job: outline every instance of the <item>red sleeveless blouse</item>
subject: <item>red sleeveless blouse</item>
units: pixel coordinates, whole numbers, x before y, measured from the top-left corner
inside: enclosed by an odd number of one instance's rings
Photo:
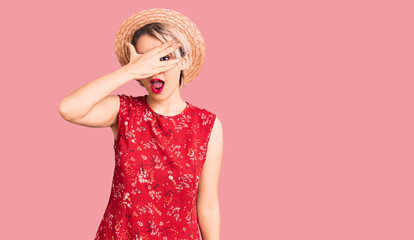
[[[197,218],[196,204],[198,187],[200,176],[206,157],[207,148],[216,115],[204,109],[199,108],[187,102],[187,106],[182,113],[172,116],[166,116],[156,113],[149,105],[146,99],[147,95],[134,97],[123,94],[119,95],[120,101],[120,107],[118,117],[118,132],[116,140],[114,140],[115,166],[109,201],[94,240],[172,240],[178,239],[199,240],[200,236]]]

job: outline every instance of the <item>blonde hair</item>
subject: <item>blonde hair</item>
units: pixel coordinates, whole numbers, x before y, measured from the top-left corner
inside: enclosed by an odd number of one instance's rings
[[[179,50],[181,57],[183,57],[187,54],[191,54],[191,49],[189,44],[186,38],[183,34],[167,23],[154,22],[145,25],[134,32],[131,43],[135,46],[139,38],[143,35],[147,34],[160,40],[162,43],[167,42],[164,36],[170,36],[173,40],[181,45],[178,50]],[[182,69],[180,73],[180,78],[179,87],[181,88],[185,78],[185,74]],[[171,53],[174,58],[177,58],[176,51]],[[144,87],[141,81],[137,80],[140,85]],[[191,65],[191,56],[189,59],[189,65]]]

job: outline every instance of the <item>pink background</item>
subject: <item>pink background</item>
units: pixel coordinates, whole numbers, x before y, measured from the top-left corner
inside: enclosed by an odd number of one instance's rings
[[[113,153],[113,135],[110,128],[89,128],[69,123],[60,117],[57,109],[59,101],[82,85],[120,67],[114,52],[114,37],[121,22],[134,13],[148,8],[163,7],[181,12],[194,21],[204,36],[206,44],[206,63],[200,75],[182,90],[183,99],[195,105],[212,111],[221,119],[224,131],[224,153],[220,183],[221,239],[315,239],[319,240],[360,239],[414,239],[413,108],[414,18],[412,1],[240,1],[75,1],[23,1],[3,3],[1,9],[2,92],[1,96],[3,132],[1,166],[1,239],[93,239],[109,199],[114,164]],[[145,95],[146,91],[135,82],[129,82],[112,94]]]

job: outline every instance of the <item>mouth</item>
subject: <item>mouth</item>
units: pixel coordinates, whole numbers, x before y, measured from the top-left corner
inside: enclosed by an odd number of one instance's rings
[[[162,80],[157,78],[158,79],[152,79],[151,82],[151,87],[154,93],[161,93],[165,84],[166,83]]]

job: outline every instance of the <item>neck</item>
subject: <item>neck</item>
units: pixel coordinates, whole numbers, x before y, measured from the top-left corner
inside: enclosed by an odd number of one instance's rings
[[[153,110],[160,114],[168,116],[172,116],[180,113],[186,108],[187,104],[181,97],[180,92],[175,90],[172,94],[164,98],[151,96],[150,94],[147,94],[146,100],[147,102]]]

